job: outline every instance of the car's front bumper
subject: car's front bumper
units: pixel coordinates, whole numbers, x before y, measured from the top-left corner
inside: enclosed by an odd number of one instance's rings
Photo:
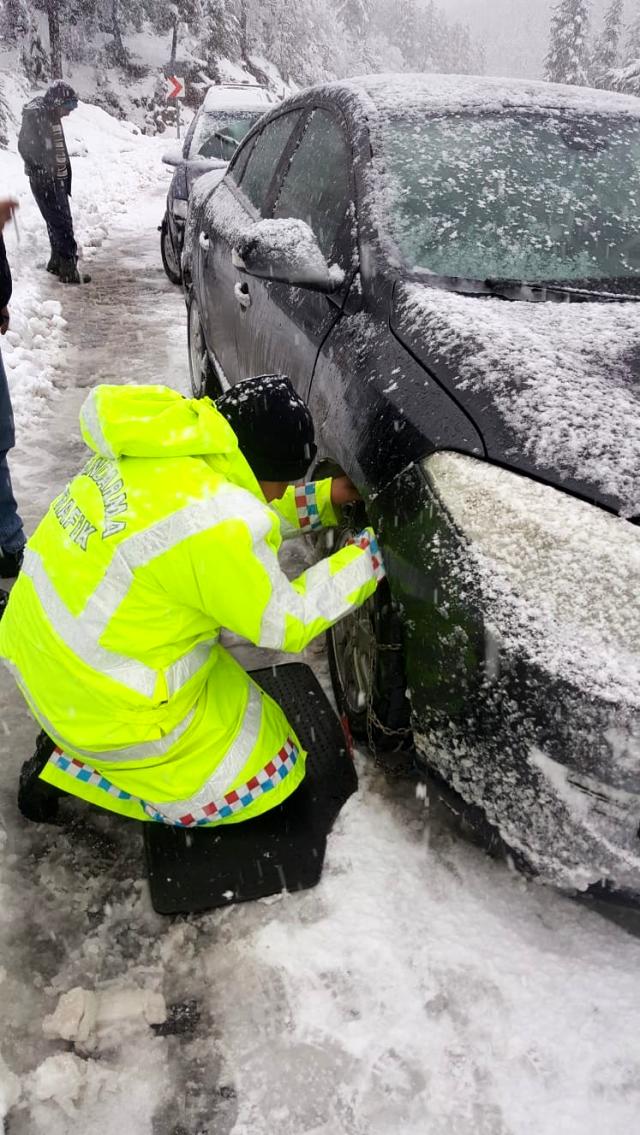
[[[640,696],[605,695],[599,685],[563,672],[549,651],[540,650],[540,628],[533,625],[517,639],[505,632],[483,589],[461,567],[466,552],[420,470],[414,469],[396,480],[376,502],[376,522],[380,527],[391,587],[403,610],[407,679],[411,695],[415,743],[420,760],[440,775],[469,804],[478,806],[509,846],[519,853],[542,879],[563,887],[583,891],[597,883],[640,896]]]

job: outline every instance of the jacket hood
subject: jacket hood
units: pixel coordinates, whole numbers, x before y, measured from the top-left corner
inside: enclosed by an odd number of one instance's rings
[[[209,399],[190,399],[163,385],[140,386],[99,385],[91,391],[80,411],[80,425],[83,438],[88,447],[101,456],[112,459],[128,457],[164,459],[187,457],[216,458],[230,480],[260,494],[257,482],[239,448],[237,438],[231,427]]]
[[[68,84],[62,81],[57,81],[50,85],[48,89],[42,97],[44,105],[49,109],[56,109],[61,107],[67,103],[78,103],[78,96],[74,89]]]
[[[600,503],[628,518],[640,515],[640,302],[528,303],[464,296],[417,284],[404,284],[396,290],[391,326],[401,341],[428,367],[480,431],[488,457]]]

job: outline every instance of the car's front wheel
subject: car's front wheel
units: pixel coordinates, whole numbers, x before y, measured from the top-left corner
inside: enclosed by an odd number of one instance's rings
[[[410,707],[407,696],[400,619],[394,607],[388,584],[384,581],[370,600],[352,614],[341,620],[328,633],[328,650],[331,679],[339,711],[347,720],[353,736],[366,742],[373,751],[391,751],[411,748]],[[334,550],[344,546],[366,523],[362,507],[345,509],[345,522],[337,531]]]
[[[182,280],[179,258],[174,248],[169,229],[168,217],[166,212],[161,226],[161,255],[164,269],[166,274],[171,282],[176,285],[180,284]]]
[[[189,362],[192,392],[195,398],[200,398],[207,396],[215,399],[223,393],[224,388],[209,355],[200,318],[197,302],[192,293],[188,302],[188,316],[187,321]]]

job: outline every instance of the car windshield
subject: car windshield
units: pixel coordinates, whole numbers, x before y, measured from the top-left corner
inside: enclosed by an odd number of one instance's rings
[[[201,112],[196,123],[189,151],[189,158],[219,159],[226,162],[230,161],[239,145],[253,124],[264,111],[251,111],[231,111]]]
[[[587,117],[553,111],[544,113],[457,114],[434,118],[390,117],[383,126],[383,145],[390,199],[389,228],[404,257],[412,267],[441,275],[477,279],[515,279],[538,283],[587,284],[640,277],[640,123],[628,119]]]

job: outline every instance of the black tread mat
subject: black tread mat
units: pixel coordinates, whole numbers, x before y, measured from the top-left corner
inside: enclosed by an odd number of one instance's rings
[[[280,704],[309,754],[305,781],[284,804],[251,821],[217,827],[184,830],[156,823],[144,823],[144,840],[152,907],[161,914],[193,913],[316,885],[322,874],[327,836],[344,803],[357,788],[357,778],[338,719],[312,670],[302,663],[292,663],[252,672],[253,679]]]

